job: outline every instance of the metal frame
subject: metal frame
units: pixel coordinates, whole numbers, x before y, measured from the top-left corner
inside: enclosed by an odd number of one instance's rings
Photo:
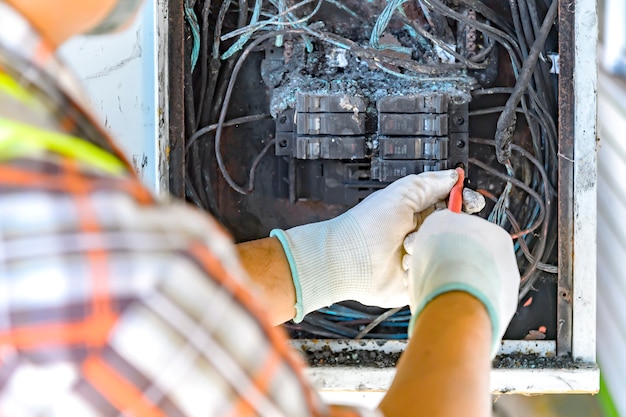
[[[185,199],[185,131],[184,98],[185,38],[183,1],[169,0],[158,0],[163,10],[167,10],[167,40],[161,44],[167,46],[167,57],[163,57],[169,69],[165,78],[168,82],[167,95],[169,105],[167,111],[163,111],[168,115],[169,122],[167,128],[168,138],[167,153],[165,157],[167,161],[169,182],[168,186],[170,194],[181,199]]]
[[[499,353],[506,355],[522,353],[533,353],[545,356],[566,356],[573,360],[566,368],[526,369],[493,369],[491,386],[494,393],[593,393],[599,390],[599,371],[596,365],[595,301],[596,297],[596,132],[597,28],[596,0],[559,0],[559,110],[559,173],[558,196],[559,270],[557,314],[558,329],[556,341],[504,341]],[[161,135],[167,133],[169,139],[162,137],[160,143],[164,150],[161,166],[161,178],[169,170],[169,190],[174,196],[184,198],[184,76],[184,16],[181,2],[159,0],[159,11],[168,14],[168,26],[158,25],[164,35],[159,46],[168,45],[168,54],[158,56],[170,69],[159,67],[159,80],[170,83],[159,93],[168,92],[168,103],[160,99],[160,108],[163,113]],[[359,400],[369,396],[380,396],[388,387],[396,370],[392,368],[379,369],[364,367],[355,372],[354,367],[314,367],[307,371],[314,383],[322,392],[333,393],[337,392],[358,394]],[[320,346],[374,350],[387,349],[404,349],[406,342],[355,342],[344,340],[320,342]],[[311,341],[293,341],[297,348]]]

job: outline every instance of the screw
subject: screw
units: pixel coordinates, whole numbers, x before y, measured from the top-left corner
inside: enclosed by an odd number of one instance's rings
[[[466,143],[462,140],[458,140],[456,143],[456,146],[459,148],[464,148],[465,144]]]
[[[462,116],[459,116],[455,117],[454,121],[457,125],[461,125],[464,124],[464,120],[465,121],[463,117]]]
[[[281,124],[285,124],[287,121],[287,116],[283,115],[282,115],[279,120],[279,121]]]
[[[279,146],[283,148],[287,147],[287,140],[284,139],[279,142]]]

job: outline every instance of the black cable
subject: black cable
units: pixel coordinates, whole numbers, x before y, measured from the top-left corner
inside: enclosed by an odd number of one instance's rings
[[[547,174],[544,168],[538,160],[525,149],[515,144],[511,144],[513,150],[519,153],[525,158],[529,160],[536,168],[540,174],[544,187],[545,192],[549,193],[548,196],[549,198],[551,194],[556,195],[556,191],[550,187]],[[470,143],[474,143],[484,145],[495,147],[495,141],[488,139],[476,138],[472,137],[469,139]]]
[[[253,115],[245,116],[237,118],[224,122],[223,125],[225,127],[234,126],[239,124],[243,124],[252,122],[259,121],[272,118],[267,114],[259,114],[257,115]],[[217,129],[218,124],[213,124],[197,130],[188,140],[186,147],[186,152],[188,152],[192,145],[201,137],[208,133],[213,132]]]
[[[523,252],[529,262],[532,262],[534,259],[524,239],[519,235],[525,235],[532,232],[528,229],[522,230],[518,222],[513,214],[509,209],[505,209],[505,212],[509,221],[513,227],[514,235],[518,235],[518,241]],[[554,274],[558,273],[558,266],[542,263],[541,262],[537,265],[537,269],[550,273]],[[492,195],[488,195],[482,194],[487,198],[496,203],[498,199]]]
[[[357,334],[354,339],[359,340],[369,333],[378,325],[403,309],[405,307],[399,307],[393,308],[388,310],[380,315],[375,319],[369,323],[366,327]]]
[[[522,53],[522,60],[525,61],[528,55],[528,45],[533,42],[527,42],[527,38],[525,36],[525,32],[522,26],[518,7],[517,6],[517,0],[509,0],[509,6],[511,13],[518,44]]]
[[[488,33],[504,47],[507,51],[515,68],[519,68],[520,64],[521,52],[515,40],[507,33],[483,23],[469,18],[461,14],[446,6],[438,0],[418,0],[423,4],[427,5],[429,9],[435,9],[444,15],[476,28],[484,33]]]
[[[213,59],[218,59],[220,54],[220,45],[221,37],[224,21],[232,0],[224,0],[219,10],[215,25],[213,37],[212,56]]]
[[[457,0],[462,4],[466,5],[470,9],[474,10],[482,15],[489,21],[494,23],[503,30],[510,35],[514,35],[515,31],[505,19],[499,14],[495,11],[479,0]]]
[[[197,109],[199,114],[202,114],[207,94],[208,73],[208,37],[209,24],[208,20],[210,11],[211,0],[205,0],[202,10],[202,26],[200,63],[201,67],[201,75],[200,96]],[[201,123],[201,117],[197,117],[194,131]]]
[[[532,75],[538,58],[540,53],[543,49],[545,42],[555,20],[558,9],[558,1],[554,0],[545,18],[541,28],[539,36],[532,45],[528,58],[524,62],[513,92],[507,101],[506,108],[500,116],[497,123],[497,128],[495,138],[497,144],[496,151],[496,156],[499,162],[503,164],[510,158],[510,145],[516,120],[515,110],[525,91]],[[425,1],[434,1],[432,0],[422,0]]]
[[[553,83],[550,76],[549,67],[548,63],[546,62],[540,57],[538,64],[542,79],[541,83],[545,89],[544,93],[546,96],[545,102],[552,106],[548,109],[551,115],[556,116],[556,102],[554,90],[550,87]],[[527,5],[526,8],[529,14],[535,34],[539,32],[541,24],[537,2],[532,5]],[[545,15],[545,12],[541,13]]]
[[[541,196],[535,191],[518,179],[510,176],[499,171],[485,163],[475,158],[468,158],[468,163],[472,164],[497,177],[521,189],[531,196],[537,203],[539,207],[539,214],[536,223],[539,224],[543,223],[546,216],[546,206]]]
[[[474,62],[457,52],[444,41],[438,38],[432,34],[420,25],[413,21],[403,17],[403,22],[411,27],[420,34],[420,35],[429,40],[435,45],[439,47],[454,57],[465,66],[470,69],[474,69],[479,70],[487,68],[488,63],[484,62]]]
[[[480,62],[486,60],[491,53],[494,49],[496,44],[488,35],[484,34],[482,35],[485,40],[485,46],[483,50],[470,57],[469,56],[469,60],[473,62]]]
[[[520,300],[525,296],[532,286],[534,280],[532,279],[533,273],[542,257],[545,246],[545,242],[547,235],[550,214],[547,209],[551,203],[548,200],[548,207],[537,193],[521,181],[500,172],[488,165],[474,158],[469,158],[468,162],[506,181],[523,190],[528,194],[535,199],[539,206],[539,214],[536,223],[542,224],[542,228],[541,237],[535,247],[534,259],[530,266],[527,268],[527,272],[521,277],[520,290],[519,296]]]
[[[248,1],[246,0],[238,0],[239,13],[238,20],[238,24],[237,22],[238,27],[242,27],[246,24],[248,16]]]
[[[528,109],[520,108],[519,107],[514,110],[518,113],[523,113],[529,125],[534,119],[542,128],[547,129],[545,125],[544,120],[538,115],[533,112],[528,111]],[[503,106],[492,107],[470,111],[468,114],[470,117],[475,116],[479,116],[489,114],[499,113],[503,111],[505,107]],[[533,138],[533,144],[535,147],[535,152],[538,154],[541,144],[534,135]],[[531,135],[533,135],[534,130],[531,130]],[[523,101],[521,104],[524,105]]]

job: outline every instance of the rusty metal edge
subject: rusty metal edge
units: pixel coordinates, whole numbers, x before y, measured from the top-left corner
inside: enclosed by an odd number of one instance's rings
[[[573,158],[575,126],[574,107],[574,88],[573,77],[574,73],[575,31],[574,23],[575,15],[572,10],[571,0],[559,0],[558,20],[559,26],[559,62],[560,70],[558,82],[558,185],[557,206],[558,228],[558,280],[557,303],[557,356],[571,355],[572,349],[572,325],[573,307],[572,303],[573,271],[573,183],[574,176]]]
[[[168,47],[169,83],[168,95],[169,99],[169,133],[170,141],[169,160],[170,192],[173,196],[183,199],[185,198],[185,141],[184,72],[185,45],[184,40],[184,18],[183,1],[169,0],[169,11],[168,15],[169,31]]]

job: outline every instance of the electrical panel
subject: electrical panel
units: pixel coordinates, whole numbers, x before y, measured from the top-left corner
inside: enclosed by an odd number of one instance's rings
[[[585,42],[567,4],[561,0],[457,0],[400,0],[359,2],[352,0],[225,2],[220,4],[194,0],[184,8],[170,8],[170,145],[169,158],[170,192],[210,212],[232,232],[237,242],[266,237],[270,230],[332,218],[393,181],[410,174],[460,167],[466,171],[466,186],[484,195],[488,205],[479,215],[505,228],[513,237],[522,281],[518,310],[506,334],[496,365],[505,369],[541,362],[540,369],[577,368],[597,377],[591,343],[583,343],[577,356],[574,330],[587,326],[581,318],[575,323],[576,304],[588,307],[589,293],[576,298],[575,274],[574,246],[584,208],[575,192],[583,181],[573,152],[578,145],[585,149],[596,120],[587,120],[592,129],[586,131],[574,100],[593,94],[591,85],[576,80],[574,68],[585,68],[590,57],[579,58],[571,44]],[[309,314],[302,323],[285,324],[295,341],[315,366],[320,347],[309,341],[323,339],[326,354],[344,343],[347,350],[377,349],[365,340],[372,339],[380,346],[400,343],[407,338],[408,308],[391,310],[345,302]],[[582,0],[577,7],[589,14],[593,0]],[[375,355],[369,363],[365,358],[361,366],[390,362]],[[326,365],[338,359],[332,352]],[[589,366],[576,362],[582,357]]]

